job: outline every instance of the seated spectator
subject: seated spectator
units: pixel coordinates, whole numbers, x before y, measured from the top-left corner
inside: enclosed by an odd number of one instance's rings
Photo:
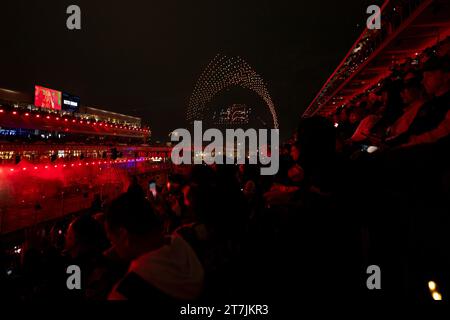
[[[420,108],[416,117],[406,132],[393,141],[393,145],[402,145],[404,146],[435,142],[440,139],[450,134],[450,67],[449,56],[440,58],[436,57],[431,58],[424,64],[423,71],[423,84],[427,93],[431,99]]]
[[[364,141],[370,136],[371,132],[372,129],[381,118],[381,115],[378,113],[374,114],[370,114],[363,119],[361,121],[350,139],[353,142],[360,142]]]
[[[387,92],[381,90],[376,93],[372,92],[368,95],[367,99],[367,103],[365,105],[365,110],[366,116],[361,118],[359,122],[350,139],[351,142],[361,142],[367,139],[371,131],[376,124],[380,120],[385,108],[387,97]]]
[[[400,97],[401,82],[398,80],[391,81],[393,80],[387,79],[382,90],[377,93],[381,96],[381,101],[382,105],[361,121],[358,127],[355,131],[350,140],[352,142],[362,142],[366,140],[372,145],[380,145],[385,138],[385,135],[388,128],[400,117],[403,104]]]
[[[160,220],[152,210],[151,204],[145,199],[132,194],[126,193],[113,201],[106,215],[106,226],[107,234],[116,253],[123,259],[131,261],[129,269],[125,276],[115,285],[109,296],[110,300],[144,300],[154,303],[155,307],[171,304],[180,301],[189,301],[198,298],[202,290],[203,284],[203,269],[194,251],[182,237],[175,235],[164,237]]]
[[[341,138],[348,139],[355,130],[355,125],[351,125],[349,121],[349,111],[352,107],[344,107],[346,108],[339,109],[337,112],[338,117],[339,121],[337,121],[338,125],[338,134],[343,137]]]
[[[356,127],[358,124],[364,117],[365,106],[354,106],[350,111],[349,118],[349,122],[351,126]]]
[[[400,94],[405,105],[404,112],[402,116],[389,128],[389,136],[386,140],[392,139],[407,131],[409,127],[415,118],[419,110],[426,101],[424,88],[421,84],[421,78],[418,74],[413,72],[409,72],[404,79],[404,86]]]

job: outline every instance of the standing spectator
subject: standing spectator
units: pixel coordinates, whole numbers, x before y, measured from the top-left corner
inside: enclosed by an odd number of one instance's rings
[[[106,215],[106,226],[107,234],[116,253],[123,259],[131,261],[129,269],[125,276],[116,284],[108,298],[112,300],[145,300],[154,303],[155,308],[181,301],[188,301],[196,299],[201,293],[203,285],[203,269],[193,250],[184,239],[176,235],[164,237],[161,222],[157,216],[152,210],[151,204],[145,199],[132,194],[126,193],[113,201],[109,210]]]
[[[66,233],[65,246],[65,252],[69,259],[69,264],[78,265],[82,272],[82,286],[85,299],[104,300],[112,286],[111,280],[108,276],[107,265],[102,253],[107,247],[108,243],[103,229],[99,222],[89,215],[84,215],[74,219],[70,224]]]

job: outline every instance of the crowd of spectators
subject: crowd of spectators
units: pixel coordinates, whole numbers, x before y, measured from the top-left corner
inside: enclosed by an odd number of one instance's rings
[[[352,152],[363,146],[371,146],[381,149],[410,146],[420,144],[436,142],[450,133],[450,83],[449,79],[450,65],[450,39],[448,38],[438,44],[400,65],[393,67],[392,72],[389,76],[381,81],[373,88],[354,99],[350,104],[338,109],[334,115],[334,122],[338,132],[338,145],[348,152]]]
[[[2,273],[1,289],[22,300],[72,298],[86,300],[143,300],[154,308],[192,301],[206,303],[239,301],[269,303],[282,300],[286,303],[319,299],[328,301],[370,299],[409,299],[421,301],[431,300],[426,283],[431,280],[438,283],[443,296],[448,296],[450,257],[448,253],[450,176],[448,148],[450,71],[447,40],[425,52],[416,65],[410,62],[400,66],[377,88],[337,113],[334,120],[317,117],[302,119],[294,138],[280,149],[280,171],[274,176],[260,176],[258,165],[195,165],[183,168],[182,173],[173,172],[165,183],[148,188],[150,180],[143,183],[134,178],[127,191],[109,204],[95,206],[95,210],[74,218],[66,228],[56,227],[36,247],[30,237],[22,247],[20,268],[13,278]],[[367,267],[373,264],[381,266],[383,291],[366,290]],[[82,290],[67,290],[65,269],[72,264],[80,266],[82,273]]]

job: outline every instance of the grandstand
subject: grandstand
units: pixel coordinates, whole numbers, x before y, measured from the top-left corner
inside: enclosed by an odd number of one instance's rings
[[[47,220],[59,217],[88,208],[96,197],[100,197],[101,201],[115,196],[128,187],[130,175],[143,176],[160,172],[167,167],[168,155],[168,148],[152,148],[147,145],[152,131],[147,127],[142,126],[139,118],[90,107],[82,106],[74,112],[62,109],[52,109],[36,106],[29,94],[7,89],[0,89],[0,234],[8,233]]]
[[[316,114],[327,116],[334,114],[335,110],[349,104],[357,95],[374,89],[382,79],[386,77],[392,70],[393,66],[404,63],[414,63],[421,52],[446,38],[450,35],[450,3],[445,0],[416,0],[412,1],[388,0],[381,6],[381,20],[382,28],[378,30],[370,30],[365,28],[347,54],[319,91],[304,113],[302,117],[310,117]]]

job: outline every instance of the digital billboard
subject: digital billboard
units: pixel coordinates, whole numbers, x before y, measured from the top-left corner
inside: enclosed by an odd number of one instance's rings
[[[78,112],[80,105],[80,97],[69,94],[70,93],[63,92],[62,95],[62,109],[69,112]]]
[[[62,95],[60,91],[58,91],[51,89],[35,85],[35,106],[45,108],[57,110],[61,110],[61,97]]]

